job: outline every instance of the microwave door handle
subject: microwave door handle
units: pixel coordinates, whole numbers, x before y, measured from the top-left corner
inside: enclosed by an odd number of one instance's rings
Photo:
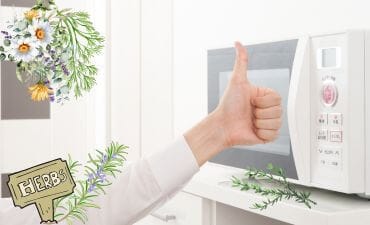
[[[309,37],[307,36],[298,39],[296,51],[291,72],[291,80],[289,90],[287,111],[288,117],[289,132],[291,139],[292,151],[299,181],[303,184],[308,185],[310,184],[310,113],[310,79],[309,75],[310,65],[310,56]]]

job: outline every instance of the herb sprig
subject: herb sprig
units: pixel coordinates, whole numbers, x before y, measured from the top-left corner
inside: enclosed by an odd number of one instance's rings
[[[80,97],[83,91],[89,91],[96,83],[97,68],[91,61],[94,55],[101,53],[103,47],[104,38],[95,29],[91,21],[88,13],[84,12],[74,12],[68,9],[60,11],[59,10],[55,16],[58,20],[54,29],[60,33],[56,33],[56,40],[64,40],[53,43],[54,48],[69,49],[71,50],[68,66],[70,69],[70,75],[67,84],[69,89],[73,90],[76,97]]]
[[[112,184],[108,178],[111,177],[116,177],[117,173],[121,172],[118,168],[123,166],[127,154],[126,150],[129,147],[112,142],[108,148],[106,148],[104,152],[96,150],[97,153],[95,157],[89,154],[89,160],[85,168],[85,179],[75,181],[78,185],[72,195],[58,199],[54,201],[55,214],[54,216],[58,223],[65,220],[67,224],[71,225],[74,220],[78,220],[83,223],[87,223],[87,208],[101,208],[93,200],[100,195],[106,193],[105,188]],[[69,158],[68,165],[73,177],[76,177],[81,165],[76,161]]]
[[[284,170],[271,164],[268,164],[267,169],[268,172],[259,169],[253,168],[248,168],[245,174],[245,177],[241,179],[234,176],[232,178],[233,187],[238,187],[242,191],[247,191],[252,190],[256,193],[266,197],[266,200],[264,200],[260,203],[254,203],[251,208],[254,209],[264,210],[271,206],[272,206],[285,199],[287,200],[292,199],[299,203],[303,204],[311,210],[312,206],[318,204],[311,199],[311,193],[304,191],[297,191],[295,186],[287,180]],[[274,188],[267,188],[262,186],[256,182],[259,179],[263,179],[273,183],[280,187]],[[253,181],[248,183],[248,180]]]

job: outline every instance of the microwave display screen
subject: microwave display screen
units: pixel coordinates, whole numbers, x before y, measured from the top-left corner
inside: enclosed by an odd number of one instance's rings
[[[282,126],[280,130],[280,136],[273,142],[268,144],[249,146],[237,146],[237,148],[242,149],[248,151],[256,151],[276,154],[283,155],[290,155],[290,137],[288,128],[287,117],[287,105],[289,88],[290,80],[290,69],[286,68],[282,68],[280,69],[269,69],[253,70],[249,70],[247,75],[250,82],[257,86],[268,87],[277,91],[280,95],[282,99],[283,111],[283,121]],[[219,72],[219,98],[220,100],[225,90],[232,73],[231,71]]]
[[[321,65],[322,63],[322,68],[332,67],[336,67],[337,65],[336,58],[337,60],[337,49],[335,48],[325,48],[327,49],[322,49],[321,54],[321,58],[322,60]]]

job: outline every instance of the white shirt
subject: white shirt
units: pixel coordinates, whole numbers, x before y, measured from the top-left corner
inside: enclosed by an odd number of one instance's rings
[[[108,191],[106,195],[102,195],[96,200],[101,209],[89,209],[88,214],[88,225],[128,225],[134,223],[165,202],[181,189],[199,169],[197,162],[193,154],[184,137],[180,137],[166,148],[159,152],[140,160],[125,167],[117,179],[111,180],[113,184]],[[0,207],[0,224],[18,225],[39,224],[40,220],[35,206],[29,206],[21,210],[12,206],[5,210]]]

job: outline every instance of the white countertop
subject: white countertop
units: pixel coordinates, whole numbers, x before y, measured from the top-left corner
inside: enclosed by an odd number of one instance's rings
[[[311,198],[319,204],[309,210],[305,205],[297,203],[293,200],[284,200],[276,205],[263,211],[253,209],[249,208],[255,203],[265,199],[252,191],[243,192],[236,188],[231,187],[230,179],[232,175],[242,175],[244,171],[208,163],[201,170],[184,189],[183,191],[215,201],[265,216],[288,223],[300,225],[366,225],[370,225],[370,201],[358,197],[353,195],[348,195],[321,190],[313,188],[304,188],[312,193]]]

